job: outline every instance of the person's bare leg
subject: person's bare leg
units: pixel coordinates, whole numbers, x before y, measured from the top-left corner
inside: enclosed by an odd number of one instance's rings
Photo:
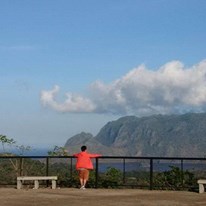
[[[81,187],[84,186],[84,181],[81,177],[80,179],[80,183]]]
[[[87,179],[84,179],[83,181],[83,185],[85,188],[87,181]]]

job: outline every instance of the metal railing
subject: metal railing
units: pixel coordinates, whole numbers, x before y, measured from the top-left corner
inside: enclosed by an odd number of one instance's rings
[[[206,158],[194,158],[172,157],[140,157],[118,156],[103,156],[98,158],[94,158],[95,178],[95,188],[99,188],[99,181],[100,175],[104,173],[108,167],[116,168],[122,172],[122,182],[124,186],[130,186],[127,183],[127,179],[132,179],[133,177],[127,178],[128,173],[132,171],[133,173],[137,172],[148,173],[148,185],[145,186],[152,190],[157,186],[154,183],[154,176],[159,172],[169,171],[171,164],[179,168],[182,174],[187,170],[192,172],[199,171],[200,175],[199,177],[206,179]],[[15,159],[16,163],[16,174],[20,176],[24,175],[24,167],[23,169],[24,160],[40,160],[44,168],[44,175],[47,176],[51,175],[50,166],[53,164],[52,161],[56,162],[60,162],[63,160],[65,164],[67,164],[71,178],[75,170],[75,161],[73,156],[0,156],[0,174],[3,169],[2,160],[9,161],[13,164],[14,168],[15,167],[14,163],[12,163]],[[142,187],[143,185],[137,183],[136,186]],[[182,175],[182,187],[184,178]],[[135,186],[135,184],[132,185]]]

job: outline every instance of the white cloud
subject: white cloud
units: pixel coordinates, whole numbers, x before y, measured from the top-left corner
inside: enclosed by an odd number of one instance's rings
[[[53,90],[49,91],[41,91],[41,101],[45,106],[49,106],[57,111],[70,112],[84,112],[105,113],[124,114],[147,115],[158,113],[164,114],[191,111],[206,111],[206,60],[205,60],[189,68],[185,68],[181,62],[177,61],[172,61],[164,65],[157,70],[151,70],[142,65],[132,70],[120,79],[115,80],[110,84],[105,84],[99,80],[90,85],[90,93],[85,97],[80,95],[66,94],[67,97],[64,103],[59,103],[54,99],[59,91],[59,87],[55,86]]]
[[[41,90],[41,101],[44,106],[49,106],[55,110],[62,112],[90,112],[94,111],[94,107],[95,108],[91,100],[87,98],[85,98],[79,95],[75,95],[68,93],[66,93],[66,100],[62,103],[58,103],[55,98],[60,89],[59,86],[55,85],[53,89],[54,90],[47,91],[43,90],[42,92]]]

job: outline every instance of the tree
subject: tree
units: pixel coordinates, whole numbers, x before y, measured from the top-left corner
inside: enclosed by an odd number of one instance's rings
[[[25,151],[27,151],[31,150],[31,147],[29,146],[20,145],[16,145],[16,141],[13,140],[15,139],[9,138],[5,135],[0,135],[0,141],[2,145],[3,155],[8,155],[6,156],[10,155],[15,156],[15,154],[10,153],[7,151],[6,150],[6,146],[13,147],[11,146],[15,146],[19,151],[19,155],[23,155]],[[20,159],[16,158],[18,159],[13,159],[9,158],[9,160],[14,169],[16,173],[16,175],[22,174],[21,173],[21,171],[23,171],[24,164],[24,160],[23,158],[21,162]]]
[[[51,156],[67,156],[68,154],[68,153],[65,147],[54,146],[53,150],[49,151],[48,150],[48,155]]]
[[[19,155],[22,155],[20,156],[25,155],[23,154],[27,151],[30,151],[31,149],[31,147],[30,146],[18,145],[16,147],[19,151]]]
[[[156,174],[155,180],[155,184],[159,186],[159,187],[163,189],[164,188],[175,190],[179,190],[184,187],[190,187],[195,184],[195,181],[194,174],[190,172],[187,169],[186,171],[182,171],[179,167],[174,166],[170,166],[171,170]]]
[[[6,135],[0,135],[0,141],[2,145],[3,152],[5,155],[6,151],[6,146],[5,148],[6,145],[11,146],[15,144],[17,142],[13,141],[15,140],[11,138],[10,140],[7,136],[6,138]]]
[[[118,169],[112,167],[108,167],[106,172],[104,176],[103,174],[102,181],[102,186],[108,188],[117,188],[122,182],[122,172]]]

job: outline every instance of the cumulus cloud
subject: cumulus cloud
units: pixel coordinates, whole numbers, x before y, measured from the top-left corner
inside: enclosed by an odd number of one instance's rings
[[[81,95],[75,95],[67,92],[65,101],[63,103],[59,103],[56,99],[56,97],[59,92],[59,87],[55,86],[51,91],[41,91],[41,101],[43,105],[48,106],[58,111],[65,112],[87,112],[102,113],[125,114],[132,114],[141,116],[144,115],[157,114],[182,113],[191,111],[196,112],[206,111],[206,59],[197,64],[187,69],[180,61],[172,61],[165,64],[157,70],[151,70],[142,65],[130,71],[121,78],[115,80],[109,84],[106,84],[100,81],[96,81],[91,84],[89,88],[90,90],[88,94],[84,97]]]
[[[62,112],[93,112],[95,107],[94,106],[91,100],[87,98],[85,98],[79,95],[74,95],[70,93],[66,93],[66,100],[62,103],[58,103],[55,98],[60,89],[59,86],[55,85],[53,89],[49,91],[44,91],[46,90],[41,91],[41,101],[44,106],[49,106],[55,110]]]

